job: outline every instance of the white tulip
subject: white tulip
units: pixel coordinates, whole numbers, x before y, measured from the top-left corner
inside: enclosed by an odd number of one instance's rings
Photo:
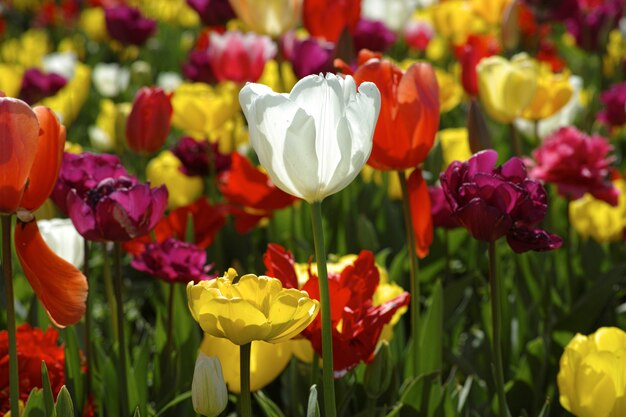
[[[118,95],[127,88],[130,80],[130,71],[126,68],[120,67],[119,64],[114,63],[108,64],[104,63],[100,63],[95,65],[92,78],[97,91],[104,97],[114,97]]]
[[[43,57],[43,68],[45,73],[55,73],[60,75],[68,81],[73,79],[75,70],[77,63],[77,57],[75,53],[71,52],[64,53],[52,53]]]
[[[71,219],[52,219],[48,220],[38,220],[37,225],[44,240],[48,246],[54,253],[79,269],[83,266],[84,260],[84,240],[73,225]]]
[[[578,76],[570,76],[569,82],[573,90],[572,97],[561,109],[551,116],[544,119],[539,120],[537,130],[535,130],[535,121],[519,118],[515,119],[514,125],[525,137],[535,137],[537,131],[541,140],[548,136],[560,128],[565,126],[569,126],[573,124],[578,113],[582,108],[580,100],[580,94],[582,90],[583,82],[582,78]]]
[[[239,99],[249,126],[250,142],[263,166],[276,186],[288,193],[312,203],[321,201],[327,196],[342,190],[354,180],[369,157],[372,147],[372,139],[381,104],[380,92],[373,83],[365,82],[360,85],[357,91],[354,79],[347,75],[345,79],[329,73],[325,75],[310,75],[300,80],[293,88],[290,94],[278,94],[263,84],[247,84],[240,92]]]
[[[363,0],[362,5],[362,16],[368,19],[382,21],[389,29],[397,32],[403,29],[405,25],[411,17],[418,4],[418,0]],[[424,3],[423,0],[419,4]]]
[[[181,77],[178,73],[174,72],[161,72],[157,77],[157,85],[162,88],[167,92],[173,92],[181,85],[183,81]]]
[[[220,360],[216,357],[208,357],[200,351],[196,363],[192,383],[192,401],[194,410],[199,414],[209,417],[213,417],[217,416],[226,408],[228,401],[228,393],[224,380]]]

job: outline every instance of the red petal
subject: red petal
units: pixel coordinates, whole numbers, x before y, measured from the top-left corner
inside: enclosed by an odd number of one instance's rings
[[[0,213],[13,213],[20,205],[25,186],[35,158],[35,152],[39,138],[39,124],[36,116],[32,109],[23,101],[17,99],[2,97],[0,101]]]
[[[39,106],[33,109],[38,119],[40,128],[39,135],[39,143],[35,152],[35,160],[29,175],[29,182],[20,205],[32,212],[42,205],[51,193],[55,186],[62,161],[66,136],[65,128],[58,120],[53,111],[46,107]]]
[[[78,269],[58,256],[45,244],[35,221],[28,223],[21,223],[15,226],[15,239],[16,251],[26,277],[30,283],[35,293],[46,309],[51,319],[56,325],[61,327],[73,324],[79,321],[85,312],[88,287],[86,278]]]
[[[266,269],[267,267],[266,275],[280,279],[284,288],[299,288],[297,277],[294,266],[294,259],[292,254],[279,244],[270,243],[263,258]]]
[[[427,184],[424,180],[420,169],[418,167],[409,177],[407,182],[410,206],[413,226],[413,230],[416,242],[416,250],[418,257],[423,258],[428,254],[433,238],[433,225],[431,211],[431,203]]]

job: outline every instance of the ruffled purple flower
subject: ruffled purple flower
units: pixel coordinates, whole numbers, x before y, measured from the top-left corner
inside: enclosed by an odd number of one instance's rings
[[[446,198],[443,189],[439,186],[432,186],[428,188],[431,204],[431,212],[433,219],[433,225],[436,227],[440,227],[446,229],[454,229],[462,226],[454,215]]]
[[[294,73],[298,78],[302,78],[308,75],[330,72],[334,72],[334,67],[333,62],[335,54],[335,47],[334,43],[314,38],[308,38],[304,40],[297,39],[292,31],[283,36],[281,45],[284,56],[292,63]]]
[[[453,214],[475,239],[492,242],[504,236],[514,252],[524,252],[529,250],[542,251],[555,249],[561,246],[562,239],[537,227],[546,215],[547,209],[547,195],[541,183],[528,178],[525,166],[521,159],[514,157],[496,169],[497,153],[492,150],[485,150],[474,155],[466,162],[454,161],[440,177],[442,188]]]
[[[182,66],[182,72],[185,77],[186,78],[194,82],[202,82],[208,84],[214,84],[218,81],[211,66],[210,59],[207,49],[192,49],[189,53],[186,60]]]
[[[187,176],[208,176],[210,172],[210,167],[213,163],[215,167],[215,174],[218,175],[226,170],[230,169],[231,161],[230,155],[226,155],[219,152],[218,143],[209,144],[207,140],[196,140],[190,137],[182,137],[171,150],[174,155],[181,161],[182,165],[179,170]],[[211,155],[211,161],[208,160]]]
[[[197,12],[202,22],[206,26],[222,26],[235,17],[235,14],[228,0],[186,0],[188,5]]]
[[[19,95],[20,99],[31,105],[36,103],[43,99],[54,95],[62,88],[66,85],[67,81],[64,77],[55,73],[46,74],[37,68],[30,68],[24,72],[22,83]]]
[[[165,186],[151,188],[148,184],[138,183],[135,178],[122,176],[117,178],[107,178],[99,182],[96,186],[83,195],[73,188],[67,197],[67,206],[69,215],[78,232],[86,239],[97,241],[127,241],[146,234],[155,227],[156,223],[161,219],[167,205],[168,193]]]
[[[357,24],[353,32],[354,51],[359,51],[362,49],[368,49],[377,52],[384,52],[388,50],[395,41],[396,37],[395,33],[388,29],[384,23],[380,21],[365,19],[360,19]]]
[[[138,9],[124,5],[120,5],[113,7],[105,8],[105,21],[108,34],[114,39],[125,45],[142,45],[156,32],[156,21],[142,16]]]
[[[63,159],[56,186],[51,195],[51,199],[60,209],[63,213],[67,214],[68,210],[66,200],[71,190],[75,190],[78,195],[82,198],[86,198],[87,193],[94,188],[104,179],[109,178],[129,177],[127,170],[123,167],[118,156],[110,154],[95,154],[86,152],[79,154],[75,154],[64,152]]]
[[[598,120],[612,127],[619,127],[626,124],[626,82],[622,82],[613,85],[606,91],[601,94],[600,101],[604,104],[605,108],[597,114]]]
[[[194,244],[181,241],[173,238],[170,238],[162,242],[152,242],[145,245],[144,251],[136,256],[131,263],[131,266],[137,270],[144,272],[167,282],[178,283],[187,283],[193,281],[208,280],[216,277],[216,274],[209,274],[213,265],[206,265],[206,252]]]

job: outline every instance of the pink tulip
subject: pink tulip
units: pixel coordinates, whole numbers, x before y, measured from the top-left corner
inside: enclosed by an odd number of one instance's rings
[[[238,83],[255,82],[261,77],[266,62],[276,54],[276,46],[269,37],[249,33],[243,34],[238,31],[229,31],[222,34],[211,32],[210,37],[210,44],[208,50],[209,60],[216,77],[219,81],[231,80]]]

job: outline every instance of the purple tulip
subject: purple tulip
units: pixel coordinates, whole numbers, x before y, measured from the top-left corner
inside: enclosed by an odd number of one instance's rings
[[[111,37],[125,45],[142,45],[146,42],[148,38],[152,36],[156,30],[156,21],[143,17],[138,9],[123,5],[105,8],[105,17],[107,32]]]
[[[20,99],[31,105],[34,104],[47,97],[52,96],[65,86],[67,82],[65,78],[55,73],[46,74],[37,68],[32,68],[25,71],[24,74],[20,91],[19,96]]]
[[[395,33],[388,29],[383,22],[379,21],[364,19],[360,19],[353,32],[354,47],[355,51],[359,51],[362,49],[368,49],[377,52],[384,52],[395,42],[396,38]]]
[[[576,42],[579,47],[588,51],[599,51],[604,50],[608,33],[619,24],[620,17],[624,14],[623,4],[623,0],[609,0],[589,2],[582,0],[578,0],[578,6],[575,13],[564,21],[568,31],[576,40]]]
[[[605,108],[597,114],[597,118],[602,122],[612,127],[619,127],[626,124],[626,82],[622,82],[613,85],[606,91],[602,93],[600,101],[604,104]]]
[[[212,265],[206,265],[206,252],[194,244],[181,241],[173,238],[170,238],[162,242],[153,242],[146,244],[144,251],[135,257],[130,265],[137,270],[141,271],[168,282],[187,283],[193,281],[208,280],[216,277],[216,274],[209,275]]]
[[[440,227],[446,229],[454,229],[462,226],[453,214],[442,188],[438,186],[433,186],[428,188],[431,204],[431,212],[433,219],[433,225],[436,227]]]
[[[494,150],[485,150],[474,155],[466,162],[454,161],[440,177],[441,185],[454,215],[475,239],[491,242],[505,236],[512,249],[516,252],[524,252],[529,250],[542,251],[556,249],[563,243],[561,238],[536,227],[545,217],[547,210],[547,195],[544,188],[539,182],[529,179],[524,164],[521,159],[514,157],[499,167],[495,167],[498,156]]]
[[[203,24],[207,26],[222,26],[235,17],[235,14],[228,0],[187,0],[188,5],[197,12]]]
[[[217,143],[210,144],[205,140],[196,140],[190,137],[181,137],[171,151],[181,161],[182,165],[179,170],[187,176],[209,176],[210,170],[209,153],[212,158],[211,163],[215,163],[215,175],[230,169],[231,160],[230,155],[220,154]],[[212,148],[209,152],[209,146]]]
[[[63,159],[56,186],[52,193],[51,198],[56,205],[60,208],[63,213],[68,214],[67,201],[67,197],[71,190],[75,190],[81,198],[85,198],[88,192],[99,184],[103,179],[110,178],[129,177],[128,173],[121,163],[118,156],[110,154],[99,154],[87,153],[75,154],[64,152]]]
[[[302,78],[308,75],[330,72],[334,72],[334,68],[333,61],[335,53],[335,45],[331,42],[310,38],[303,40],[296,39],[293,33],[291,38],[287,34],[283,39],[283,47],[287,58],[291,61],[294,73],[298,78]]]
[[[146,234],[153,228],[163,215],[167,205],[168,195],[166,187],[151,188],[148,184],[138,183],[135,178],[122,176],[117,178],[106,178],[84,195],[80,195],[77,190],[72,189],[67,197],[68,213],[75,227],[85,239],[97,241],[126,241]]]
[[[208,84],[214,84],[218,82],[210,63],[210,58],[207,49],[192,49],[187,56],[187,61],[184,62],[182,66],[182,74],[188,79],[194,82],[202,82]]]

